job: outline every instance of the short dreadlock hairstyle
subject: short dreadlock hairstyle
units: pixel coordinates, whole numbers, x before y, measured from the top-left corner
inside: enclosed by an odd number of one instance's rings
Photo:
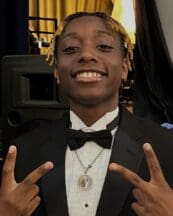
[[[69,23],[73,20],[84,16],[93,16],[101,18],[106,26],[112,33],[113,35],[117,35],[119,37],[122,49],[123,55],[126,57],[128,65],[128,69],[131,70],[132,70],[131,63],[133,60],[133,46],[129,37],[125,29],[119,22],[115,20],[110,16],[102,12],[77,12],[66,17],[63,22],[59,25],[58,29],[55,33],[51,43],[48,49],[47,56],[47,61],[48,61],[50,65],[56,64],[56,59],[58,43],[58,40],[64,32]]]

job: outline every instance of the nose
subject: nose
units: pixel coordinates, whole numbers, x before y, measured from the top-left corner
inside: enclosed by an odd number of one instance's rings
[[[93,49],[93,48],[86,46],[82,48],[81,49],[79,54],[79,58],[78,62],[81,63],[93,62],[97,62],[97,56]]]

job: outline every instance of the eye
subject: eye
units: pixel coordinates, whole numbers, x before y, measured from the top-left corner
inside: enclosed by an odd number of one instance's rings
[[[70,47],[65,47],[67,48],[63,49],[63,53],[68,54],[72,54],[76,52],[79,48],[80,47],[72,46],[68,46]]]
[[[114,48],[112,46],[105,44],[101,44],[97,46],[101,51],[105,52],[109,52]]]

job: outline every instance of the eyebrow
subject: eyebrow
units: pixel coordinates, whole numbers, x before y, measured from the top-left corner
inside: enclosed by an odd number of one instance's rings
[[[77,37],[77,32],[71,32],[66,34],[61,36],[61,40],[62,40],[69,37]],[[111,37],[113,37],[113,36],[110,32],[99,30],[98,31],[97,29],[96,34],[100,35],[98,34],[103,34],[107,35]]]
[[[99,33],[108,35],[109,36],[113,37],[113,36],[110,32],[106,31],[98,30],[97,32],[99,35]]]
[[[61,40],[65,39],[67,37],[71,37],[72,35],[72,37],[77,35],[77,33],[75,32],[71,32],[67,34],[61,36]]]

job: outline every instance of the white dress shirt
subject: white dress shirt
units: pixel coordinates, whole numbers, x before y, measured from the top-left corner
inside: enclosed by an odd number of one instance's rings
[[[112,149],[104,149],[102,152],[92,165],[92,167],[88,170],[87,174],[92,178],[92,187],[88,190],[83,190],[79,187],[78,182],[79,177],[84,174],[84,169],[81,165],[74,151],[71,151],[68,146],[66,151],[65,166],[66,190],[67,196],[68,208],[69,216],[95,216],[99,202],[107,171],[109,163],[111,153]],[[108,124],[117,116],[119,111],[118,107],[113,111],[107,113],[91,126],[88,128],[74,112],[70,111],[70,120],[72,124],[72,128],[78,130],[89,131],[96,131],[106,129],[107,124]],[[92,163],[102,149],[99,145],[92,141],[88,141],[81,148],[77,150],[77,154],[78,154],[82,163],[86,167]],[[117,127],[111,131],[114,138],[117,128]]]

